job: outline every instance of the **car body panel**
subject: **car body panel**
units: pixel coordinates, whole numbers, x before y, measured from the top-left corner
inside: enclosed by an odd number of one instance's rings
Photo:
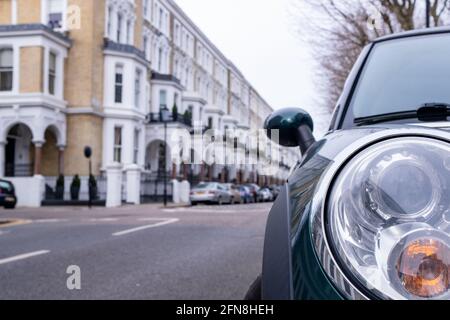
[[[16,197],[14,185],[9,181],[0,179],[0,206],[11,208],[15,207],[17,203],[17,197]]]

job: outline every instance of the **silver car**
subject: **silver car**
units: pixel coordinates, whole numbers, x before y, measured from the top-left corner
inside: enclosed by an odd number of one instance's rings
[[[230,194],[227,190],[225,186],[219,183],[201,183],[193,188],[190,193],[190,201],[192,205],[196,205],[199,203],[213,203],[221,205],[225,203],[231,203],[232,199]]]

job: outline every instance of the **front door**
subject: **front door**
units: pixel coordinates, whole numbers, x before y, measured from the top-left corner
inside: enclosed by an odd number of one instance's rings
[[[7,143],[5,147],[5,176],[8,177],[13,177],[15,174],[15,170],[14,166],[15,160],[15,154],[16,140],[12,138],[7,138]]]

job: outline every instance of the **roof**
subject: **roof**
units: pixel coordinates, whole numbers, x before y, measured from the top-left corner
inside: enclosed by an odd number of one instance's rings
[[[409,37],[420,36],[437,34],[446,33],[450,33],[450,26],[446,26],[442,27],[439,27],[423,29],[419,29],[408,31],[393,34],[384,36],[377,39],[373,42],[380,42],[390,40],[399,39]]]

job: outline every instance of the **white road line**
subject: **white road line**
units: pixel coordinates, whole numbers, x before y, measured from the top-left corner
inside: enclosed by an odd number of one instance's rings
[[[37,220],[32,221],[35,223],[53,223],[66,222],[70,220],[67,219],[39,219]]]
[[[92,219],[87,219],[87,221],[92,222],[114,222],[120,220],[116,218],[94,218]]]
[[[176,218],[140,218],[136,220],[140,221],[162,221],[173,220]]]
[[[118,232],[112,234],[112,236],[121,236],[135,232],[136,232],[152,228],[154,228],[170,224],[175,223],[179,221],[179,219],[159,219],[156,221],[160,221],[163,220],[162,222],[156,223],[149,225],[141,226],[136,228],[125,230]],[[155,220],[157,219],[152,219]]]
[[[29,258],[40,255],[46,254],[50,252],[49,250],[40,250],[42,251],[37,251],[29,253],[23,254],[8,258],[2,259],[0,261],[0,265],[17,261]]]

